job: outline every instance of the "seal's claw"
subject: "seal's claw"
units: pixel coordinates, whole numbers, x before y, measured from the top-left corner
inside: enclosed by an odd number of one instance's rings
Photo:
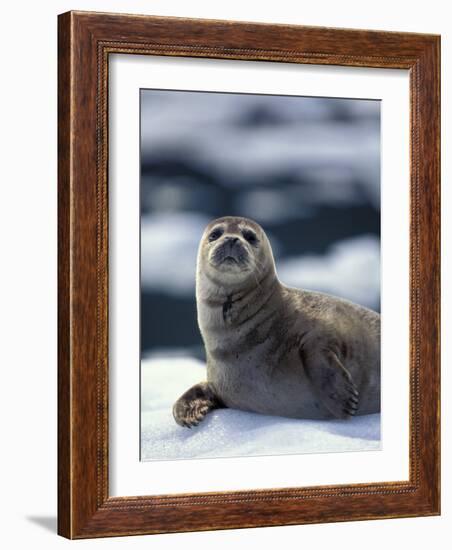
[[[201,383],[192,387],[177,400],[173,407],[173,415],[176,423],[183,427],[191,428],[197,426],[205,417],[210,410],[222,406],[221,402],[216,396],[208,383]]]
[[[343,415],[337,415],[341,418],[348,418],[352,417],[356,415],[359,407],[359,395],[356,389],[351,388],[346,386],[346,387],[338,389],[337,394],[337,399],[336,403],[338,404],[343,403],[342,411]]]
[[[351,397],[350,397],[345,406],[343,410],[344,413],[349,416],[355,416],[357,412],[358,408],[358,402],[354,396],[353,396]]]
[[[210,408],[198,399],[190,401],[185,400],[181,398],[181,399],[177,401],[173,408],[173,415],[177,423],[181,426],[191,428],[198,425],[204,418]]]

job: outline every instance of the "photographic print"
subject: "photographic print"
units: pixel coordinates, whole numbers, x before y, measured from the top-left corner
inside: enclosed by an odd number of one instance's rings
[[[377,450],[380,444],[380,100],[141,89],[141,116],[141,460],[158,460]]]

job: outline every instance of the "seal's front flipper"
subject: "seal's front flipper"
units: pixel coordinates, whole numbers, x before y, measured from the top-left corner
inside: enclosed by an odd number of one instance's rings
[[[336,354],[330,350],[325,350],[306,357],[304,362],[307,374],[313,385],[321,401],[336,418],[350,418],[356,414],[359,406],[359,394],[351,375],[343,365]]]
[[[176,422],[181,426],[190,428],[199,424],[210,410],[224,406],[216,395],[211,385],[207,382],[202,382],[192,387],[183,394],[176,402],[173,407],[173,415]]]

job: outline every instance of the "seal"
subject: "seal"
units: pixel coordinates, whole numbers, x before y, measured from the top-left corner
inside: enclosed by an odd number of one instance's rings
[[[225,407],[271,415],[304,419],[340,419],[378,412],[380,408],[380,314],[349,301],[323,293],[287,287],[277,277],[272,250],[264,230],[254,221],[240,217],[225,217],[212,221],[206,228],[200,243],[197,260],[196,291],[198,322],[205,347],[207,362],[207,380],[188,389],[173,405],[173,415],[179,426],[194,427],[213,409]]]

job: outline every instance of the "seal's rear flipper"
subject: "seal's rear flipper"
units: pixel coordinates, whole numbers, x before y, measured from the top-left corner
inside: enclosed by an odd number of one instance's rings
[[[181,426],[190,428],[199,424],[210,410],[223,407],[221,400],[217,397],[211,385],[207,382],[202,382],[192,387],[183,394],[176,402],[173,407],[173,415],[176,422]]]
[[[317,394],[322,402],[336,418],[350,418],[356,414],[359,406],[359,394],[357,389],[350,374],[342,364],[335,352],[331,350],[326,349],[323,351],[318,351],[305,357],[304,364],[307,374],[314,387]]]

